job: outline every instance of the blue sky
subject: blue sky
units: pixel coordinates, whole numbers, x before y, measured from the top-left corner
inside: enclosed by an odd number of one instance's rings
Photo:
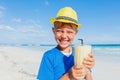
[[[51,17],[55,17],[58,10],[63,7],[68,6],[69,6],[76,10],[79,20],[78,22],[82,24],[82,26],[79,30],[79,32],[75,38],[74,42],[76,42],[78,38],[83,38],[85,43],[91,43],[89,44],[100,43],[120,43],[120,1],[118,0],[59,0],[61,1],[57,0],[0,0],[0,43],[27,43],[42,44],[46,43],[50,44],[54,44],[55,43],[54,36],[51,29],[52,27],[52,25],[49,20]]]

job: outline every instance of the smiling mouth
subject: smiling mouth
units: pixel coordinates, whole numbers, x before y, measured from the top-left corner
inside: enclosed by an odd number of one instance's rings
[[[59,40],[61,44],[67,44],[69,41],[70,40]]]

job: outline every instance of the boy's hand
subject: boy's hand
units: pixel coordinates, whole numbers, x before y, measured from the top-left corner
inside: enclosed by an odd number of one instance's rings
[[[82,76],[83,78],[87,73],[87,68],[84,66],[73,66],[69,72],[70,80],[74,79],[77,80],[82,80]]]
[[[95,63],[95,61],[92,53],[89,53],[87,58],[84,58],[84,59],[83,63],[85,67],[89,69],[93,67]]]

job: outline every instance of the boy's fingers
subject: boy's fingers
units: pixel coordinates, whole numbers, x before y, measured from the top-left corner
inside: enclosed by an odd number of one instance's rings
[[[88,56],[92,58],[94,57],[92,53],[89,53]]]
[[[90,61],[88,62],[94,62],[94,58],[84,58],[84,62]]]

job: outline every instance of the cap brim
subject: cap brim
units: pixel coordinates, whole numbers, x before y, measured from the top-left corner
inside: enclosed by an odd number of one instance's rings
[[[50,21],[53,25],[55,21],[58,21],[68,23],[72,23],[76,25],[77,25],[78,28],[82,27],[81,26],[81,24],[77,24],[71,21],[61,19],[59,20],[54,19],[56,18],[51,18]]]

